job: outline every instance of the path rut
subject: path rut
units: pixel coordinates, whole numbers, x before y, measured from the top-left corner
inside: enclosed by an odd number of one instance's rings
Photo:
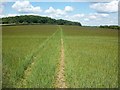
[[[64,70],[65,66],[64,59],[64,50],[63,39],[61,39],[61,56],[60,61],[58,66],[58,70],[56,82],[55,87],[58,88],[67,88],[65,81],[65,77]]]

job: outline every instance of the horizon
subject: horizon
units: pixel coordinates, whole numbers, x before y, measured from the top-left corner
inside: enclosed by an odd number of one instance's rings
[[[87,25],[82,25],[81,22],[77,22],[80,23],[82,26],[83,27],[93,27],[106,26],[120,26],[118,25],[98,25],[94,26],[96,25],[91,26]],[[60,19],[57,19],[46,16],[34,15],[16,15],[19,16],[35,16],[46,17],[57,20],[60,20]],[[3,18],[13,17],[17,17],[15,16],[6,16],[8,17],[3,17],[1,18],[0,16],[1,20]],[[71,21],[71,22],[75,22],[77,21]],[[4,25],[5,24],[0,24],[0,25]],[[61,19],[64,20],[65,20],[67,19]],[[67,21],[69,21],[71,20],[67,20]],[[36,25],[37,25],[37,24],[36,23]]]
[[[6,2],[2,3],[2,7],[0,11],[0,17],[21,16],[19,15],[34,15],[48,17],[56,19],[61,19],[75,22],[79,22],[84,26],[92,26],[109,25],[118,25],[118,0],[114,0],[106,2],[94,2],[96,3],[90,2],[32,2],[23,0],[21,1],[17,0],[19,1],[11,2]]]

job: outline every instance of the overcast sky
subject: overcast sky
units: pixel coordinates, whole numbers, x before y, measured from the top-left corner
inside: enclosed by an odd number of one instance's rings
[[[85,0],[79,1],[81,0],[67,0],[72,2],[62,2],[64,1],[60,2],[47,2],[49,0],[46,0],[46,2],[39,2],[31,2],[27,0],[12,0],[15,2],[7,2],[7,1],[2,3],[1,5],[0,12],[0,17],[14,16],[19,15],[35,15],[46,16],[51,17],[57,19],[62,19],[74,21],[81,22],[82,25],[90,25],[94,26],[99,25],[117,25],[118,23],[118,0],[107,0],[107,2],[89,2],[86,0],[86,2],[82,2]],[[101,0],[97,0],[99,1]]]

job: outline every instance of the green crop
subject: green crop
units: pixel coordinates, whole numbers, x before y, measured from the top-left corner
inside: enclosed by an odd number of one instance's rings
[[[20,26],[3,26],[2,34],[3,36],[2,50],[3,66],[2,64],[3,73],[2,77],[3,83],[3,88],[53,88],[55,87],[55,83],[58,70],[59,62],[61,59],[61,38],[63,39],[64,43],[64,50],[65,74],[65,82],[68,88],[114,88],[118,87],[118,30],[95,28],[90,27],[68,26],[46,25],[22,25]]]
[[[65,54],[66,52],[65,60],[66,68],[65,70],[66,80],[69,87],[80,88],[114,88],[118,87],[118,46],[118,42],[117,31],[112,30],[108,30],[104,29],[105,30],[100,30],[96,28],[93,29],[89,28],[83,28],[75,27],[71,30],[68,30],[72,28],[69,27],[65,27],[65,25],[63,28],[65,44]]]
[[[24,75],[24,72],[32,62],[35,54],[39,51],[43,52],[42,51],[43,46],[42,48],[38,50],[38,49],[44,41],[45,40],[51,36],[56,30],[57,29],[56,26],[50,26],[48,25],[47,27],[43,25],[44,26],[39,26],[35,25],[37,26],[17,26],[3,27],[3,53],[2,51],[3,59],[3,87],[16,87],[16,83],[18,83]]]

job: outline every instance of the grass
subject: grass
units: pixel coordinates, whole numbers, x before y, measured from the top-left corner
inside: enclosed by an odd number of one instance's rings
[[[53,85],[54,83],[56,71],[56,69],[60,55],[60,35],[59,30],[46,44],[44,48],[44,52],[43,50],[41,55],[40,53],[42,52],[40,52],[37,54],[35,60],[37,61],[33,64],[35,65],[31,68],[31,71],[32,75],[30,75],[27,77],[25,86],[23,84],[23,87],[28,87],[31,88],[31,87],[42,88],[48,87],[49,88],[54,87]]]
[[[13,26],[3,27],[3,53],[2,51],[3,59],[3,87],[15,87],[17,82],[24,76],[24,72],[32,61],[33,59],[34,54],[38,51],[38,47],[41,46],[41,42],[42,43],[53,34],[56,30],[56,26],[47,26],[47,27],[43,25],[44,26]],[[42,47],[41,49],[39,49],[40,50],[42,51]]]
[[[3,88],[38,88],[54,88],[56,79],[57,70],[58,64],[59,66],[60,54],[61,43],[60,41],[62,36],[64,42],[64,46],[65,62],[65,77],[68,88],[114,88],[118,87],[118,35],[118,31],[116,30],[109,29],[93,28],[89,27],[69,26],[64,26],[42,25],[22,25],[20,26],[3,26],[3,50],[2,54],[3,58]]]
[[[65,27],[65,25],[63,28],[65,44],[65,54],[66,52],[65,61],[66,66],[65,71],[66,79],[68,86],[68,87],[77,88],[114,88],[118,87],[118,42],[117,31],[113,30],[100,30],[96,28],[95,27],[92,31],[92,28],[84,28],[74,27],[72,30],[68,31],[69,27]]]

